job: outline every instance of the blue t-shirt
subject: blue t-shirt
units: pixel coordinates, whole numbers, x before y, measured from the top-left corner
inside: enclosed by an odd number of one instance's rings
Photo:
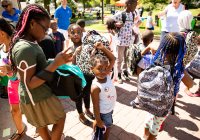
[[[16,11],[15,12],[12,17],[7,11],[3,11],[2,16],[5,18],[11,19],[12,20],[16,22],[17,22],[21,13],[21,11],[14,8],[12,8]]]
[[[55,40],[54,44],[55,44],[56,49],[57,53],[61,52],[63,48],[62,47],[62,42],[66,40],[65,39],[63,34],[59,32],[55,33],[53,33],[53,36]],[[50,36],[51,36],[51,35],[50,34]]]
[[[61,4],[61,6],[57,8],[55,12],[54,17],[58,19],[58,20],[57,24],[59,29],[67,30],[69,25],[70,25],[70,18],[72,18],[72,14],[71,7],[70,9],[67,5],[65,10],[62,6]]]

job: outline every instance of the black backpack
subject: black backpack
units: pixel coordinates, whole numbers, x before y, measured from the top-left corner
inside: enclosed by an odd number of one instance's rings
[[[10,25],[12,29],[12,31],[14,31],[16,27],[17,24],[18,23],[8,18],[4,18]]]
[[[122,13],[122,20],[124,24],[125,22],[126,20],[127,22],[126,17],[126,12],[124,10]],[[116,34],[117,33],[120,31],[121,27],[117,27],[115,30]],[[133,23],[134,21],[135,14],[134,13],[136,12],[132,13],[133,17]]]

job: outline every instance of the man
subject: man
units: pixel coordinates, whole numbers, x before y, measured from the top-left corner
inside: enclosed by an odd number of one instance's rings
[[[142,6],[142,4],[139,9],[140,17],[142,17],[144,9]]]
[[[60,0],[61,2],[61,6],[56,9],[54,17],[55,20],[58,25],[58,31],[62,33],[64,36],[66,41],[65,44],[65,48],[67,48],[69,44],[68,34],[67,30],[69,25],[70,25],[70,20],[72,17],[72,13],[71,8],[67,6],[67,0]]]

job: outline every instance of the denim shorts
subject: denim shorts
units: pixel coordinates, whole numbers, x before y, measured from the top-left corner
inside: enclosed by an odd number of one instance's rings
[[[105,126],[108,127],[112,126],[113,122],[112,113],[113,115],[113,109],[112,111],[106,114],[102,114],[100,113],[101,120],[105,123]]]

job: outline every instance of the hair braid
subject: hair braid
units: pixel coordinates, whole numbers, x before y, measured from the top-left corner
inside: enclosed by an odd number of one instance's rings
[[[170,69],[173,80],[175,84],[175,87],[176,91],[174,92],[176,95],[178,88],[178,83],[180,76],[181,72],[182,74],[184,70],[183,62],[183,58],[185,54],[186,49],[185,46],[185,40],[183,36],[181,34],[177,33],[167,33],[163,38],[157,52],[156,53],[153,62],[154,64],[155,60],[157,60],[159,56],[161,57],[160,60],[163,64],[167,53],[169,56],[169,61],[171,69]]]
[[[28,32],[31,20],[34,19],[39,21],[40,20],[44,20],[45,18],[50,19],[50,17],[48,13],[41,5],[37,4],[31,4],[27,6],[26,6],[21,13],[15,30],[11,37],[10,49],[9,52],[11,64],[12,71],[16,74],[17,72],[17,68],[13,60],[12,55],[12,51],[15,45],[19,40],[20,39],[24,37]]]

